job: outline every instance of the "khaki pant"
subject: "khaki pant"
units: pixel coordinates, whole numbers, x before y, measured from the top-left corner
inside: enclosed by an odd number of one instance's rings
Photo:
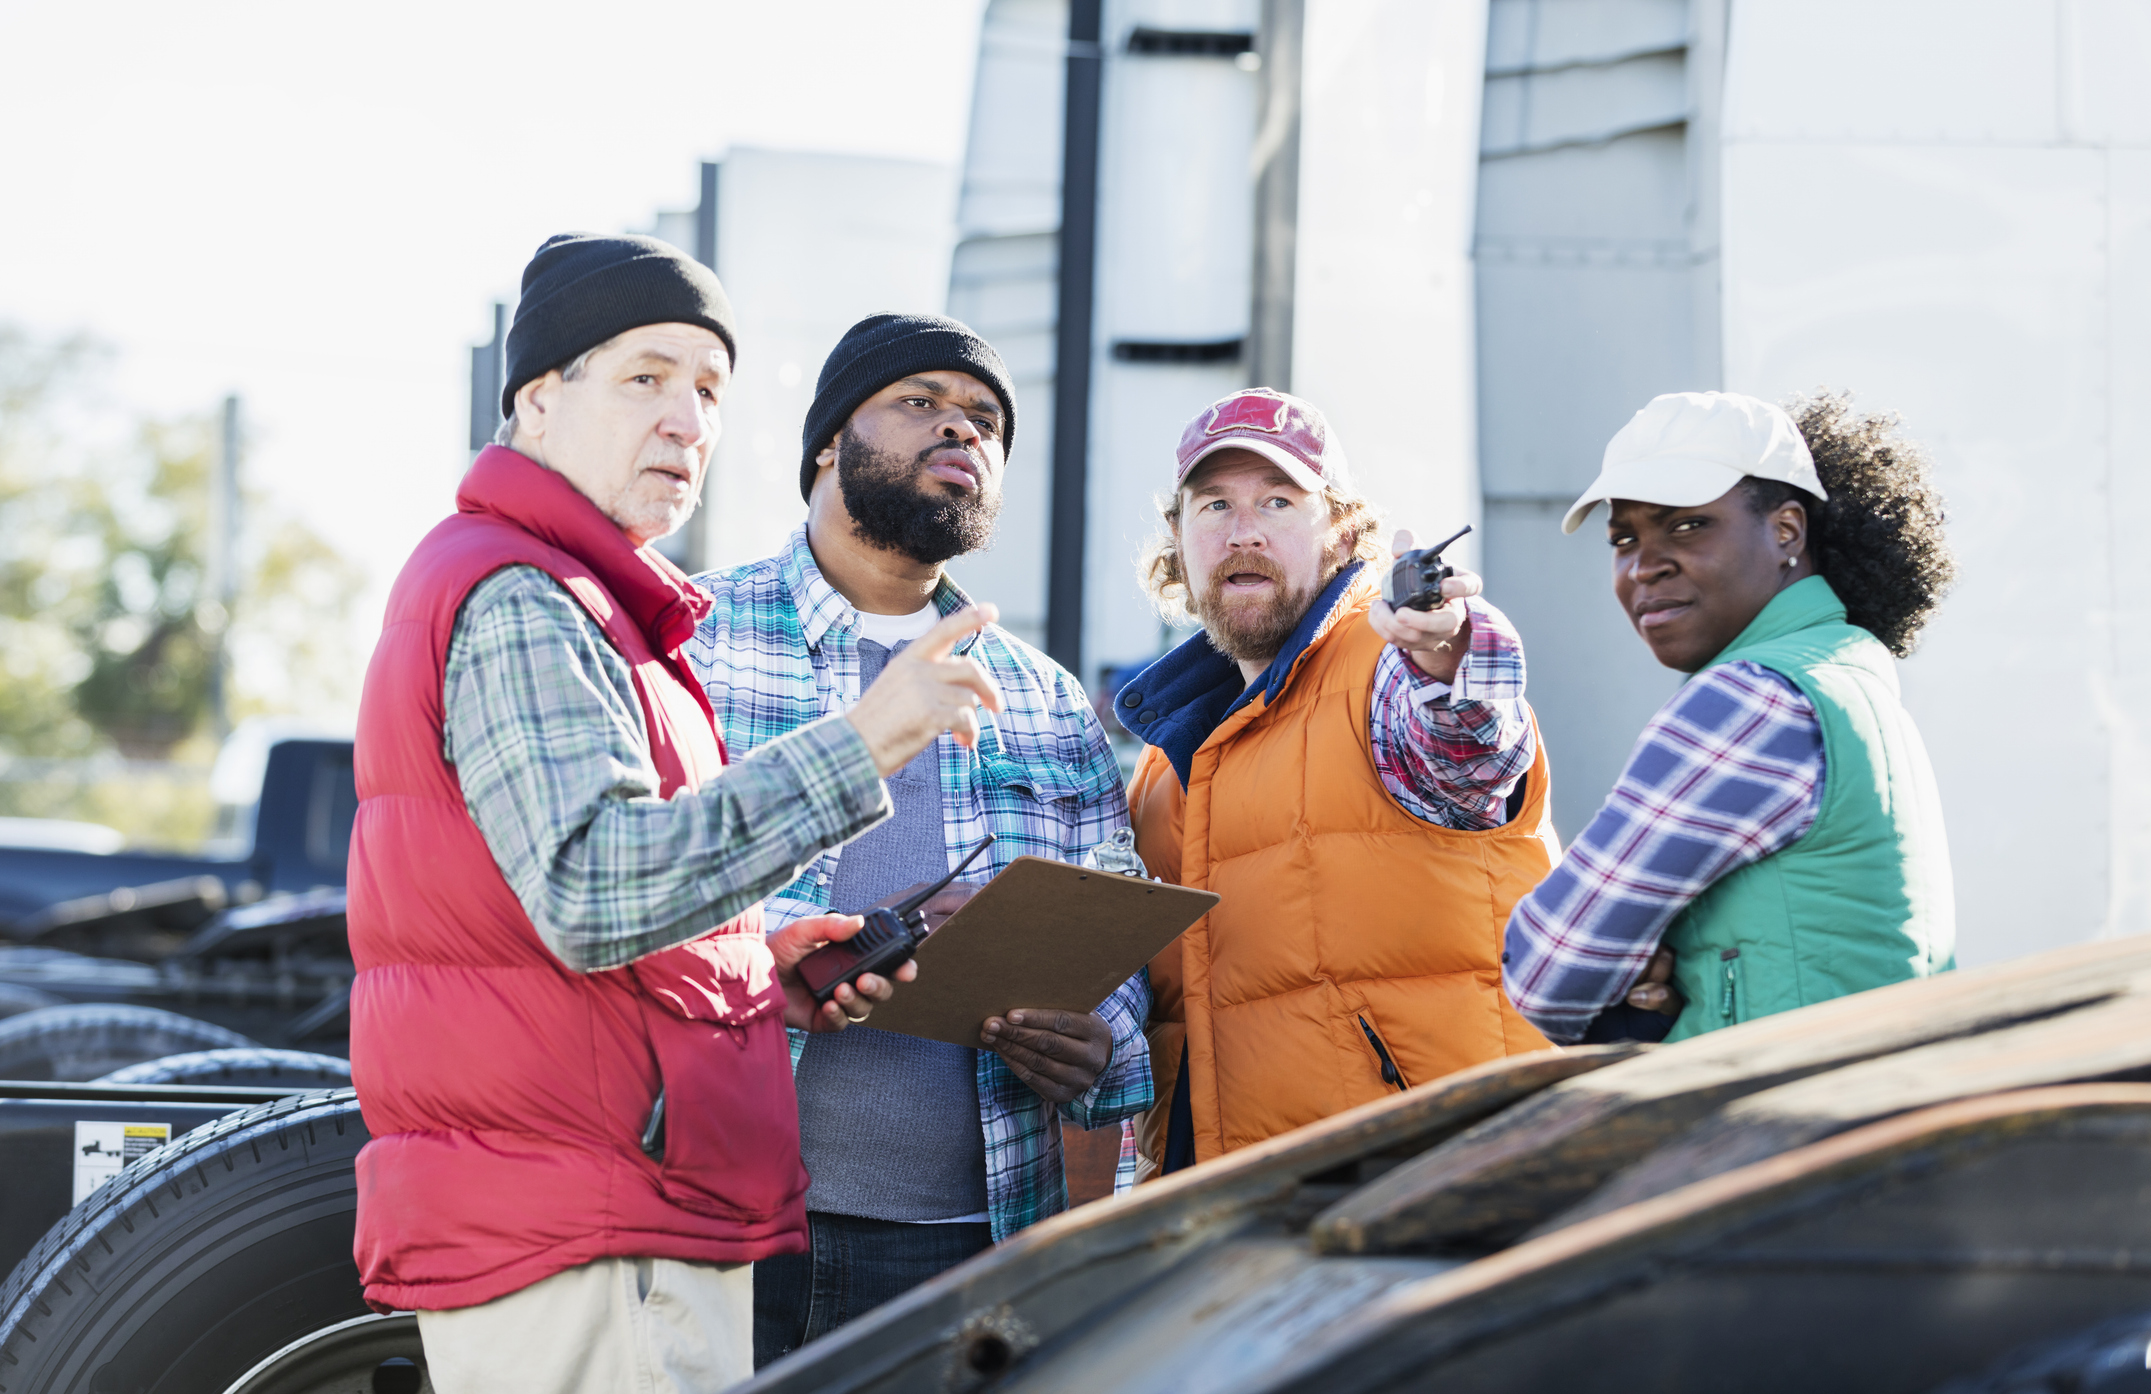
[[[569,1269],[514,1293],[474,1307],[417,1313],[433,1391],[437,1394],[713,1394],[752,1375],[753,1286],[751,1264],[714,1265],[661,1258],[608,1258]]]

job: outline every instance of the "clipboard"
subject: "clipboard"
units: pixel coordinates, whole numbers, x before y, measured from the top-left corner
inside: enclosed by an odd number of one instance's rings
[[[984,1020],[1019,1007],[1090,1012],[1217,903],[1219,895],[1033,856],[1017,857],[933,932],[915,952],[919,976],[873,1010],[869,1026],[968,1047],[977,1047]]]

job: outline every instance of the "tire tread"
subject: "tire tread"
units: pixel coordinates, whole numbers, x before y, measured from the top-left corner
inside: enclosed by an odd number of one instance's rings
[[[288,1085],[296,1089],[333,1089],[347,1086],[350,1074],[349,1062],[339,1057],[295,1050],[255,1046],[194,1050],[133,1064],[111,1072],[93,1082],[111,1084],[162,1084],[203,1083]]]
[[[0,1077],[20,1078],[23,1067],[62,1053],[58,1046],[100,1037],[129,1042],[138,1050],[144,1041],[161,1041],[161,1046],[150,1046],[150,1056],[224,1048],[260,1048],[258,1042],[214,1023],[157,1008],[130,1004],[100,1003],[70,1003],[39,1008],[0,1019]],[[121,1058],[134,1051],[123,1048]]]
[[[178,1178],[192,1170],[204,1191],[221,1190],[235,1180],[234,1154],[245,1147],[260,1165],[264,1160],[261,1142],[273,1135],[282,1151],[289,1151],[293,1135],[302,1128],[311,1142],[318,1122],[334,1118],[338,1135],[345,1135],[344,1119],[357,1113],[356,1093],[349,1088],[305,1092],[234,1112],[142,1157],[110,1179],[46,1233],[0,1286],[0,1394],[17,1394],[7,1371],[24,1363],[16,1351],[40,1340],[39,1327],[53,1321],[54,1307],[44,1299],[52,1288],[71,1300],[77,1295],[66,1279],[74,1269],[89,1283],[105,1261],[125,1261],[107,1234],[114,1223],[130,1236],[151,1229],[163,1216],[156,1203],[167,1182],[179,1200],[187,1198]],[[218,1156],[226,1162],[222,1173],[205,1164]]]

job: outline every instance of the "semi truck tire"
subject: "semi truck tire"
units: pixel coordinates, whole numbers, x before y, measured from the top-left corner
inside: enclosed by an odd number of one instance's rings
[[[65,999],[36,988],[22,985],[0,982],[0,1018],[6,1018],[39,1009],[63,1004]]]
[[[179,1084],[307,1089],[339,1089],[351,1086],[350,1061],[339,1057],[294,1050],[255,1047],[215,1049],[166,1056],[121,1068],[94,1081],[103,1084]]]
[[[326,1394],[329,1390],[421,1394],[428,1388],[415,1319],[374,1315],[364,1303],[352,1255],[356,1198],[354,1159],[368,1136],[353,1092],[304,1093],[236,1113],[140,1159],[103,1186],[44,1237],[0,1289],[0,1394],[233,1394]]]
[[[40,1008],[0,1020],[0,1079],[86,1082],[132,1064],[176,1054],[211,1049],[257,1047],[257,1042],[221,1026],[160,1009],[119,1004],[83,1003]]]

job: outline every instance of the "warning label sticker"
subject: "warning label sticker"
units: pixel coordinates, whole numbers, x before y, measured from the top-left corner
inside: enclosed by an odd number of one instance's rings
[[[171,1125],[161,1123],[126,1123],[77,1120],[75,1127],[73,1203],[79,1204],[101,1184],[138,1158],[167,1144],[171,1139]]]

